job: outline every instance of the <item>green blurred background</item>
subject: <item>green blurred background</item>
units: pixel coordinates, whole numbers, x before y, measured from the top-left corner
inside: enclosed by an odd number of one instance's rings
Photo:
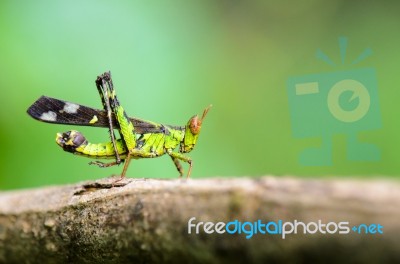
[[[398,177],[400,173],[399,151],[400,147],[399,102],[400,70],[400,4],[395,1],[319,1],[315,0],[297,1],[48,1],[4,1],[0,1],[0,85],[1,89],[0,104],[0,189],[9,189],[67,183],[100,178],[119,173],[123,167],[101,169],[86,164],[91,160],[64,152],[55,144],[55,134],[75,127],[41,123],[29,117],[25,111],[39,96],[45,95],[99,108],[101,104],[94,83],[96,76],[107,70],[111,70],[120,101],[130,115],[162,123],[184,125],[193,114],[200,113],[210,102],[214,105],[203,126],[202,134],[194,151],[188,155],[194,159],[193,178],[226,176],[292,175],[303,176],[381,176]],[[298,159],[301,149],[321,144],[320,138],[297,139],[292,136],[286,81],[290,76],[294,76],[356,68],[348,65],[335,68],[315,58],[316,49],[321,49],[335,61],[340,59],[338,39],[341,35],[349,38],[347,56],[354,59],[368,46],[374,53],[356,67],[374,67],[377,73],[379,98],[383,126],[380,130],[360,132],[360,139],[377,145],[383,151],[380,162],[351,162],[346,160],[346,135],[336,135],[333,139],[333,166],[308,167],[300,165]],[[128,177],[177,178],[177,170],[167,156],[157,159],[133,161],[128,172]],[[109,137],[106,129],[77,127],[93,142],[107,141]]]

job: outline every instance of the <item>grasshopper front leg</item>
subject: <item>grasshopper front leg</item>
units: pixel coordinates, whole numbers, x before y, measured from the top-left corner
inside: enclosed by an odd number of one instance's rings
[[[170,155],[171,158],[174,163],[174,164],[178,171],[180,175],[179,176],[180,179],[183,175],[184,173],[182,166],[177,158],[173,157]]]
[[[172,152],[172,150],[168,150],[167,152],[168,154],[172,159],[177,169],[180,174],[180,179],[183,175],[183,169],[180,163],[179,164],[179,160],[181,160],[188,163],[189,164],[189,168],[188,173],[186,177],[187,179],[190,178],[191,171],[193,166],[193,162],[191,158],[184,155],[182,153]]]

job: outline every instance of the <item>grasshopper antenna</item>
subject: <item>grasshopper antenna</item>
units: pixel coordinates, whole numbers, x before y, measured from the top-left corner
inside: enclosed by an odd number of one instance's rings
[[[199,122],[200,126],[201,125],[207,114],[212,106],[212,104],[210,104],[203,112],[202,116]]]

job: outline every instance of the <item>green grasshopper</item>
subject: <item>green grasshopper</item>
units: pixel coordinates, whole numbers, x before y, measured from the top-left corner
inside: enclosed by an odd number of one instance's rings
[[[81,132],[74,130],[56,134],[56,143],[66,151],[79,155],[97,159],[109,159],[115,158],[115,162],[105,163],[97,161],[89,162],[104,168],[125,162],[120,178],[124,177],[129,166],[131,159],[150,158],[159,157],[168,153],[182,178],[184,172],[179,160],[186,162],[190,165],[187,176],[189,179],[193,164],[192,159],[183,154],[192,151],[197,142],[203,121],[212,105],[207,107],[200,118],[196,115],[189,119],[185,126],[179,126],[165,125],[136,118],[129,118],[117,98],[113,85],[110,73],[108,72],[96,78],[96,85],[101,98],[104,110],[100,110],[81,105],[44,96],[41,97],[30,106],[27,112],[32,117],[40,121],[59,124],[71,124],[81,126],[106,127],[110,129],[111,142],[99,143],[89,143]],[[122,139],[115,140],[114,128],[118,129]],[[179,144],[179,152],[173,151]]]

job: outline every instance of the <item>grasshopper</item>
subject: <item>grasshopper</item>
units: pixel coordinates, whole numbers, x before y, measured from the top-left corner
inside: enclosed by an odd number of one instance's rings
[[[81,126],[107,127],[111,138],[111,142],[99,143],[90,143],[83,134],[76,130],[72,130],[62,133],[56,133],[56,143],[65,151],[78,155],[96,159],[116,159],[112,162],[106,163],[98,161],[93,161],[89,163],[103,167],[109,167],[125,162],[121,175],[121,179],[126,175],[131,159],[150,158],[160,157],[167,153],[174,163],[181,177],[185,174],[179,161],[187,162],[189,166],[187,177],[189,179],[193,165],[192,159],[184,154],[192,151],[197,142],[201,129],[202,124],[211,106],[206,107],[201,117],[197,115],[191,117],[185,126],[165,125],[136,118],[129,118],[124,109],[120,104],[113,85],[110,72],[106,72],[96,78],[96,86],[100,95],[104,110],[100,110],[81,105],[49,97],[43,96],[36,100],[27,110],[28,114],[35,119],[48,123],[63,124],[71,124]],[[121,139],[115,139],[114,128],[118,129]],[[179,145],[179,152],[174,151]]]

